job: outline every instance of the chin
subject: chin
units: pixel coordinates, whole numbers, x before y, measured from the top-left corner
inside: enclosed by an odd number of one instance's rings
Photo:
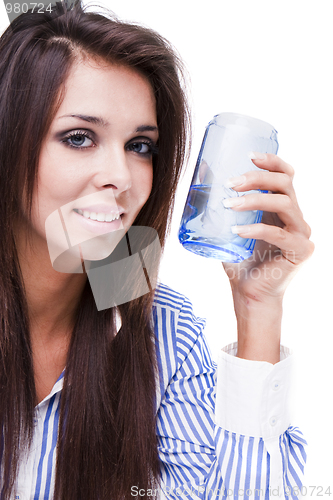
[[[69,248],[61,247],[55,245],[48,241],[50,255],[53,268],[58,272],[69,273],[80,273],[84,272],[82,264],[85,263],[85,268],[89,267],[89,261],[100,261],[105,259],[112,254],[115,248],[126,233],[127,229],[123,228],[118,230],[92,238]]]

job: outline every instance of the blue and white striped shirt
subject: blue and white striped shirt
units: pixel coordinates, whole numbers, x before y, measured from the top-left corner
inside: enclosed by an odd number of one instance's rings
[[[183,296],[160,284],[156,290],[153,312],[156,340],[156,349],[160,373],[157,398],[157,431],[162,474],[161,497],[174,500],[181,498],[200,500],[244,499],[265,500],[272,498],[297,498],[297,494],[302,485],[303,471],[306,459],[304,439],[299,429],[290,425],[286,404],[290,374],[290,357],[287,349],[281,347],[281,361],[276,364],[246,360],[235,357],[236,343],[221,351],[217,366],[212,360],[203,332],[204,320],[193,316],[191,303]],[[17,484],[13,498],[17,500],[51,500],[54,487],[56,452],[61,391],[63,383],[63,373],[47,397],[36,408],[34,442],[26,457],[22,459]],[[129,484],[129,498],[139,499],[144,493],[153,497],[157,491],[143,492]]]

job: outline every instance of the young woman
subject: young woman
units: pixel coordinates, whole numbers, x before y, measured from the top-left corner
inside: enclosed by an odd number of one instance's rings
[[[305,460],[304,441],[298,428],[291,427],[286,406],[290,361],[287,349],[279,346],[283,291],[297,269],[313,252],[310,231],[301,214],[292,184],[293,169],[275,155],[257,155],[254,163],[263,170],[232,181],[235,190],[263,189],[272,193],[246,195],[234,210],[263,209],[265,213],[264,223],[238,229],[240,236],[259,238],[253,260],[225,267],[231,282],[238,325],[238,343],[221,351],[217,376],[203,334],[204,322],[194,316],[188,299],[162,285],[124,303],[98,310],[86,271],[90,262],[101,262],[130,227],[154,228],[162,249],[171,215],[176,187],[184,160],[189,129],[189,116],[182,86],[181,65],[168,43],[155,32],[102,15],[85,12],[78,1],[73,7],[59,2],[50,12],[21,14],[0,39],[0,153],[1,187],[0,311],[1,317],[0,357],[0,420],[1,424],[0,459],[1,499],[119,499],[156,497],[160,486],[168,498],[189,497],[193,499],[228,498],[268,498],[269,494],[285,496],[290,488],[300,485]],[[79,252],[82,268],[62,272],[52,265],[51,249],[59,245],[60,233],[48,223],[58,213],[62,227],[67,229],[66,242]],[[131,277],[123,271],[123,288],[131,287]],[[115,235],[107,253],[104,246],[111,234]],[[94,241],[87,249],[84,241]]]

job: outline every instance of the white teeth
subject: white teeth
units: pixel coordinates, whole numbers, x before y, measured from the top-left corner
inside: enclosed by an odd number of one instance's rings
[[[83,211],[80,209],[76,209],[77,213],[88,219],[95,220],[101,222],[111,222],[119,219],[120,215],[121,214],[113,212],[108,214],[102,213],[91,212],[85,211],[87,210]]]

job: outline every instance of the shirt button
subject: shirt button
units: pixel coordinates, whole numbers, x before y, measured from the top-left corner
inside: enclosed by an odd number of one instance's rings
[[[275,426],[277,422],[277,418],[274,416],[270,418],[269,422],[271,426]]]
[[[279,380],[275,380],[272,384],[272,388],[274,391],[278,391],[280,388],[280,382]]]

